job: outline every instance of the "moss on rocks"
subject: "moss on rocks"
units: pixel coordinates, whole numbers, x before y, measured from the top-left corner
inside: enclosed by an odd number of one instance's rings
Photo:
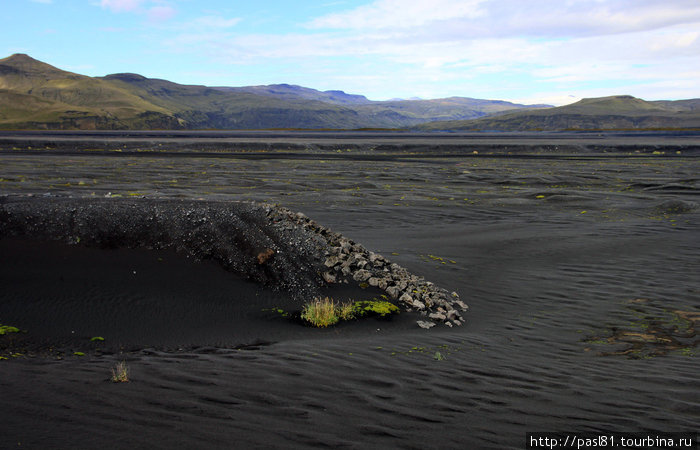
[[[395,305],[387,301],[379,300],[374,300],[370,301],[358,301],[353,304],[353,310],[356,317],[371,316],[379,316],[383,317],[395,313],[399,313],[399,308]]]

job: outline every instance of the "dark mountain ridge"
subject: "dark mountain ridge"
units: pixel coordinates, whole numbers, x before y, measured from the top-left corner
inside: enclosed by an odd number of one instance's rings
[[[499,131],[633,129],[677,129],[700,128],[700,99],[647,101],[627,95],[583,99],[573,104],[554,108],[547,105],[523,105],[505,101],[455,97],[427,100],[372,101],[361,95],[350,94],[337,90],[320,91],[305,87],[287,84],[239,87],[211,87],[199,85],[185,85],[132,73],[121,73],[98,77],[91,77],[62,70],[23,54],[16,54],[0,60],[0,128],[9,129],[306,129],[413,128],[423,130],[495,130]]]
[[[270,85],[251,86],[241,87],[215,87],[214,89],[220,90],[226,92],[245,92],[260,95],[273,96],[278,98],[315,100],[340,105],[353,105],[371,103],[371,101],[364,96],[360,95],[348,94],[342,91],[338,90],[321,91],[296,85],[284,84],[274,84]]]
[[[400,128],[435,120],[462,119],[480,117],[513,109],[522,109],[531,107],[507,102],[454,97],[448,99],[383,102],[374,102],[361,95],[348,94],[337,90],[321,91],[287,84],[240,87],[211,87],[196,85],[183,85],[165,80],[148,78],[134,73],[113,74],[102,77],[91,77],[61,70],[23,54],[16,54],[0,60],[0,128],[11,129],[212,129],[308,128],[313,129]]]
[[[522,111],[510,111],[503,114],[474,120],[442,121],[419,125],[415,128],[426,131],[446,130],[457,131],[541,131],[576,130],[615,130],[638,129],[700,129],[700,99],[694,99],[671,101],[647,101],[628,95],[620,95],[596,98],[587,98],[569,105],[545,109]]]

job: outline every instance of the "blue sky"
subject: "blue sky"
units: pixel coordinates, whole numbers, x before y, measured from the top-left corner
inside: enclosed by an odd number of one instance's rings
[[[66,70],[96,76],[119,72],[132,72],[182,83],[215,86],[237,86],[282,83],[296,84],[321,90],[338,89],[377,100],[414,97],[431,98],[458,96],[561,105],[586,97],[627,94],[650,100],[700,98],[700,0],[453,0],[297,1],[149,0],[1,0],[3,4],[0,20],[0,58],[21,52]]]

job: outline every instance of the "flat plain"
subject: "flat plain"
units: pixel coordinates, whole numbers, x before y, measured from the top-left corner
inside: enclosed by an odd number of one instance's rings
[[[330,446],[352,448],[524,448],[526,432],[697,431],[700,417],[698,325],[700,314],[700,158],[700,136],[690,133],[593,133],[433,135],[427,134],[287,132],[198,133],[70,133],[5,133],[0,136],[0,192],[4,199],[44,198],[177,199],[219,202],[246,201],[276,203],[302,213],[460,296],[470,307],[463,327],[417,328],[418,312],[403,312],[391,320],[369,319],[322,330],[305,327],[274,314],[276,307],[294,308],[285,295],[240,280],[210,262],[191,261],[175,253],[130,249],[110,250],[1,238],[0,322],[37,335],[27,355],[9,345],[9,335],[0,336],[3,405],[0,414],[1,447],[44,448],[198,448]],[[110,383],[110,368],[125,359],[131,370],[131,383]],[[84,346],[75,346],[74,333],[86,338]],[[104,343],[89,341],[91,336],[105,337]]]

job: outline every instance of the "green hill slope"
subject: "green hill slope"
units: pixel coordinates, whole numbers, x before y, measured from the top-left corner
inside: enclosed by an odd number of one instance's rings
[[[454,97],[446,99],[409,101],[374,102],[360,95],[347,94],[341,91],[322,91],[285,84],[236,88],[183,85],[164,80],[147,78],[136,74],[124,73],[98,77],[90,77],[62,70],[22,54],[16,54],[0,60],[0,128],[89,129],[152,129],[156,128],[219,129],[304,128],[314,129],[398,128],[435,120],[473,118],[527,106],[505,102]]]
[[[401,127],[428,122],[451,120],[467,120],[501,113],[508,111],[538,109],[551,106],[547,105],[524,105],[498,100],[488,100],[459,97],[450,97],[441,99],[389,101],[374,102],[355,106],[357,111],[368,115],[375,120],[385,122],[394,127]]]
[[[0,128],[50,128],[54,129],[69,128],[145,128],[160,127],[165,128],[178,127],[178,121],[170,111],[100,79],[85,76],[61,70],[22,54],[18,54],[0,60],[0,96],[2,100],[0,112]]]
[[[164,80],[150,79],[134,74],[118,74],[97,78],[66,72],[22,54],[18,54],[0,60],[0,128],[90,129],[217,128],[273,128],[277,127],[318,128],[350,128],[370,125],[354,111],[335,105],[314,101],[277,99],[248,93],[222,92],[208,87],[181,85]]]
[[[700,128],[700,99],[649,102],[629,96],[617,96],[582,100],[571,105],[555,108],[544,105],[521,105],[508,102],[457,97],[429,100],[372,101],[360,95],[347,94],[341,91],[321,91],[287,84],[234,88],[185,85],[128,73],[115,74],[102,77],[91,77],[62,70],[22,54],[16,54],[0,60],[0,128],[9,129],[237,129],[302,128],[313,129],[398,128],[413,127],[424,130],[514,130]]]
[[[420,125],[414,128],[425,130],[473,130],[524,131],[540,130],[551,131],[563,130],[648,129],[670,128],[675,129],[700,128],[700,109],[698,109],[699,100],[662,101],[650,102],[630,96],[624,95],[585,99],[570,105],[552,108],[505,113],[499,116],[463,121],[443,121]]]
[[[359,120],[367,126],[391,128],[408,126],[438,120],[456,120],[477,118],[506,111],[552,107],[548,105],[524,105],[498,100],[486,100],[460,97],[426,100],[412,100],[372,101],[363,96],[348,94],[342,91],[320,91],[299,86],[283,84],[239,87],[218,87],[213,89],[229,92],[246,92],[269,97],[290,100],[313,100],[346,107],[357,112]]]
[[[238,129],[271,128],[353,128],[367,125],[357,113],[350,109],[317,101],[298,99],[285,99],[243,92],[223,90],[204,86],[182,85],[165,80],[151,79],[134,74],[115,74],[106,76],[104,80],[121,89],[128,90],[136,95],[168,110],[182,121],[189,128],[219,128]]]

